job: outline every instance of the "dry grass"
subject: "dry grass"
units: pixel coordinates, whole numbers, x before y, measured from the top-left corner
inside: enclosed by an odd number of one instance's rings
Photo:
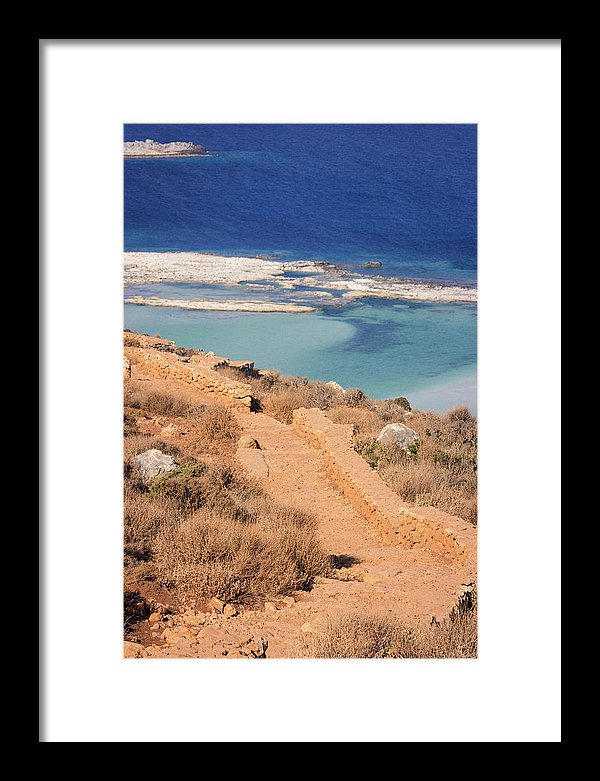
[[[146,392],[138,389],[132,390],[130,383],[126,383],[125,392],[125,407],[131,411],[135,410],[146,416],[158,416],[174,418],[179,417],[203,422],[206,428],[218,429],[221,437],[226,428],[231,428],[235,426],[235,418],[229,409],[219,404],[200,404],[190,402],[185,395],[178,396],[172,393]]]
[[[126,383],[125,398],[125,452],[126,460],[130,460],[131,456],[151,448],[156,448],[176,457],[198,458],[208,454],[218,455],[231,450],[242,432],[234,415],[228,408],[218,404],[204,404],[190,403],[186,395],[179,396],[169,393],[144,392],[138,389],[132,390],[130,385]],[[164,418],[163,425],[169,421],[179,425],[183,422],[186,433],[185,439],[180,439],[180,447],[176,447],[157,437],[146,435],[134,436],[138,429],[137,418],[152,418],[157,416]]]
[[[476,524],[477,520],[477,429],[476,420],[465,407],[456,408],[444,415],[418,411],[405,415],[400,406],[389,401],[360,408],[336,407],[327,411],[327,415],[336,423],[354,424],[354,447],[402,499],[412,504],[424,506],[434,506]],[[403,422],[418,432],[421,438],[419,446],[407,452],[394,446],[383,446],[375,440],[382,429],[388,422]]]
[[[432,505],[463,518],[473,524],[477,523],[477,427],[476,420],[465,407],[459,407],[443,415],[429,412],[414,412],[407,423],[421,435],[419,450],[412,454],[398,454],[397,449],[382,448],[377,468],[385,482],[406,501],[419,505]]]
[[[136,417],[129,412],[125,411],[124,414],[124,436],[127,436],[138,433],[138,428],[137,421]]]
[[[151,487],[150,496],[168,502],[174,510],[170,523],[160,523],[154,541],[155,560],[160,581],[184,595],[217,596],[227,601],[250,604],[269,597],[309,587],[314,576],[328,572],[329,560],[316,541],[314,519],[304,513],[278,505],[230,464],[188,465],[159,479]]]
[[[221,465],[193,465],[188,462],[182,468],[157,479],[148,490],[130,477],[126,482],[125,501],[125,543],[126,563],[131,575],[148,577],[149,573],[163,585],[176,591],[181,598],[192,595],[206,597],[217,596],[225,600],[248,604],[310,586],[314,577],[329,572],[330,561],[315,539],[315,519],[298,511],[280,506],[232,469]]]
[[[328,558],[317,543],[311,523],[305,525],[290,514],[272,512],[273,507],[265,496],[265,506],[255,523],[245,523],[225,517],[215,509],[202,510],[184,520],[176,526],[161,529],[155,544],[158,572],[165,585],[178,589],[179,594],[208,597],[215,595],[224,600],[242,604],[253,604],[275,596],[310,587],[315,576],[326,573],[329,565]]]
[[[323,382],[308,381],[288,385],[269,392],[263,395],[259,399],[262,411],[274,417],[284,423],[291,423],[293,411],[301,407],[310,408],[327,409],[333,403],[339,399],[340,393]]]
[[[197,407],[194,413],[190,415],[193,419],[197,433],[212,442],[217,442],[236,441],[241,434],[241,430],[232,412],[224,406],[214,405],[207,405],[201,408]]]
[[[466,594],[445,621],[417,629],[407,628],[386,616],[350,614],[328,621],[323,632],[309,639],[299,642],[296,652],[296,656],[319,658],[477,658],[477,605],[475,595]]]
[[[171,589],[180,600],[193,596],[208,599],[213,596],[241,604],[251,604],[310,586],[315,576],[329,572],[332,563],[316,541],[314,519],[303,513],[278,505],[240,471],[231,456],[240,432],[233,413],[221,405],[193,405],[172,395],[139,392],[126,397],[130,403],[125,440],[125,497],[124,539],[126,577],[128,581],[152,580]],[[153,447],[174,456],[180,466],[146,485],[136,468],[134,456]],[[160,437],[136,433],[135,416],[147,417],[158,414],[174,420],[185,428],[186,435],[178,437],[178,447]]]
[[[153,572],[153,568],[147,564],[152,561],[154,540],[160,529],[179,522],[182,516],[177,504],[166,497],[151,496],[147,487],[139,477],[136,470],[126,467],[125,474],[124,507],[124,541],[125,567],[128,575],[142,579]]]
[[[172,417],[183,417],[193,414],[195,405],[192,405],[183,398],[171,394],[154,392],[144,393],[139,392],[131,393],[126,399],[127,406],[137,409],[142,409],[147,413],[152,415]]]
[[[354,427],[354,441],[359,444],[370,442],[378,436],[383,426],[390,422],[402,422],[403,418],[402,410],[397,409],[395,421],[383,420],[378,410],[373,408],[361,407],[336,406],[327,411],[327,415],[333,422],[343,424],[352,424]]]
[[[262,372],[254,371],[247,371],[229,366],[217,367],[218,372],[228,377],[236,380],[250,383],[252,391],[252,396],[256,401],[258,409],[284,423],[290,423],[292,419],[292,411],[301,407],[326,409],[335,404],[343,403],[344,395],[324,382],[318,381],[311,381],[304,377],[289,377],[281,375],[275,371]]]

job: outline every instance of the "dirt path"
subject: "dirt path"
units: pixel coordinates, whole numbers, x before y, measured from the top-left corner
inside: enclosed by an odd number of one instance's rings
[[[220,615],[207,619],[192,612],[176,619],[177,633],[168,636],[171,642],[163,644],[162,632],[146,632],[142,642],[147,645],[154,644],[147,653],[153,656],[239,656],[236,650],[250,639],[261,637],[268,641],[268,657],[289,657],[300,639],[320,630],[328,618],[354,611],[367,611],[394,617],[407,624],[444,619],[455,604],[457,595],[457,576],[454,567],[426,551],[416,548],[408,550],[383,544],[378,534],[327,480],[318,451],[306,442],[293,428],[261,413],[235,415],[244,434],[258,440],[261,449],[239,448],[236,456],[244,468],[257,479],[265,491],[278,501],[310,513],[318,519],[318,534],[326,551],[336,556],[341,565],[338,579],[320,578],[311,592],[296,593],[294,604],[286,605],[280,601],[277,612],[247,611],[229,620]],[[147,390],[175,391],[199,402],[216,403],[177,380],[153,378],[135,366],[133,381],[145,384]]]

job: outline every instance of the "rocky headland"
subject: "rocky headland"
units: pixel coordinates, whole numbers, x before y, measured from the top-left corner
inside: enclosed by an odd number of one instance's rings
[[[160,143],[151,139],[147,139],[143,141],[124,142],[124,156],[141,158],[148,157],[184,157],[205,155],[207,152],[206,148],[201,145],[196,145],[191,142],[184,142],[180,141],[165,143]]]

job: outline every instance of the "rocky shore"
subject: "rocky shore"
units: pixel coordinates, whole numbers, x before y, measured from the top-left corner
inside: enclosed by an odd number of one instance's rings
[[[248,283],[269,282],[260,289],[285,292],[285,296],[328,299],[322,303],[339,304],[362,298],[380,298],[442,303],[464,302],[477,303],[477,288],[466,284],[448,284],[357,273],[327,262],[300,261],[284,262],[253,257],[230,257],[198,252],[124,252],[124,283],[128,285],[163,282],[181,282],[223,285],[243,285],[254,289],[258,287]],[[275,308],[249,309],[238,311],[315,311],[311,307],[300,309],[293,303],[278,301]],[[233,309],[235,305],[248,306],[249,302],[230,302],[226,305],[219,302],[219,309]],[[197,302],[188,302],[185,308],[201,308]],[[148,300],[129,301],[132,303],[153,303]],[[155,303],[167,307],[173,303]],[[261,302],[261,306],[270,306],[269,302]]]
[[[201,145],[196,145],[191,142],[172,142],[163,144],[147,138],[145,141],[124,142],[124,157],[134,157],[138,158],[151,157],[184,157],[205,155],[207,152],[206,148]]]

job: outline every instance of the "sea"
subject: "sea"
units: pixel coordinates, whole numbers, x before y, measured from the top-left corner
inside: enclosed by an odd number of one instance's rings
[[[360,274],[473,285],[477,282],[477,125],[436,124],[315,124],[309,125],[127,124],[123,140],[188,141],[206,146],[208,156],[173,159],[130,159],[124,161],[124,251],[197,251],[233,256],[273,255],[283,262],[302,260],[326,261]],[[182,346],[206,349],[233,359],[253,360],[256,366],[360,388],[376,398],[407,397],[413,406],[442,412],[461,404],[477,413],[477,306],[464,303],[435,303],[373,298],[365,298],[310,313],[261,313],[201,311],[125,304],[124,327],[173,339]],[[175,298],[197,297],[198,286],[179,282],[152,287],[151,294]],[[377,269],[365,269],[364,262],[381,262]]]

